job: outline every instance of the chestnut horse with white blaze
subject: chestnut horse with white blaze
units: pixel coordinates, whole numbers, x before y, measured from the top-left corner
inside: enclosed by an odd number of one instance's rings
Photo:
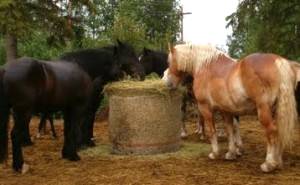
[[[228,135],[229,148],[225,156],[226,159],[231,160],[236,159],[239,144],[236,140],[237,137],[233,125],[233,115],[240,115],[257,113],[260,122],[265,130],[267,141],[267,150],[265,162],[261,166],[262,171],[269,172],[282,167],[282,155],[284,147],[292,146],[294,128],[297,117],[296,106],[294,92],[296,84],[296,74],[288,60],[277,55],[273,54],[252,54],[236,62],[226,54],[211,46],[190,45],[182,44],[174,47],[170,47],[170,52],[168,57],[169,69],[164,78],[167,85],[174,88],[181,82],[183,76],[187,73],[193,76],[194,80],[193,85],[193,89],[198,105],[199,110],[203,116],[205,124],[208,128],[208,134],[212,147],[212,151],[208,157],[215,160],[219,154],[219,150],[215,126],[213,120],[213,115],[216,110],[221,112],[224,119]]]

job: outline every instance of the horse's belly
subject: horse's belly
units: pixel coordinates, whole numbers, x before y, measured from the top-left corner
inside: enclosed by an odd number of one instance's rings
[[[234,78],[226,85],[225,80],[223,85],[221,85],[216,89],[211,89],[210,95],[208,96],[211,101],[210,101],[213,108],[219,110],[229,112],[231,112],[235,114],[250,114],[255,113],[255,105],[250,99],[246,92],[245,88],[244,88],[240,79],[241,78]]]
[[[245,114],[254,113],[256,108],[255,103],[251,100],[246,91],[242,83],[240,76],[239,76],[237,72],[235,75],[233,75],[228,86],[228,92],[230,95],[233,107],[232,105],[232,112],[237,112],[240,114]]]

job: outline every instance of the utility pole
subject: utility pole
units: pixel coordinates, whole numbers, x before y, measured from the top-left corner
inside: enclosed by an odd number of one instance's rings
[[[188,15],[193,13],[191,12],[183,12],[183,8],[184,7],[180,6],[180,11],[181,23],[180,21],[181,29],[181,36],[180,40],[183,44],[184,39],[183,41],[184,38],[183,37],[183,30],[184,32],[183,27],[183,21],[184,15]]]

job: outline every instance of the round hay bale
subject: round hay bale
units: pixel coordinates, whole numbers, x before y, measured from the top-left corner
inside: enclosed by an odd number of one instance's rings
[[[161,80],[147,80],[142,82],[138,81],[123,81],[110,84],[105,87],[105,91],[109,98],[109,136],[112,146],[112,153],[119,154],[151,154],[176,151],[180,148],[181,111],[180,107],[181,107],[182,94],[181,90],[171,90],[165,86]]]

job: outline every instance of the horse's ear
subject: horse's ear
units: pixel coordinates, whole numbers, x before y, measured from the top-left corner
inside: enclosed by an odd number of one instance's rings
[[[149,52],[150,50],[145,47],[143,49],[143,54],[145,55],[149,54]]]
[[[118,53],[118,48],[119,47],[115,46],[113,48],[113,54],[115,57]]]
[[[117,38],[117,42],[119,46],[123,46],[123,43],[118,39]]]
[[[168,43],[168,46],[169,52],[174,53],[175,49],[173,45],[174,44]]]

